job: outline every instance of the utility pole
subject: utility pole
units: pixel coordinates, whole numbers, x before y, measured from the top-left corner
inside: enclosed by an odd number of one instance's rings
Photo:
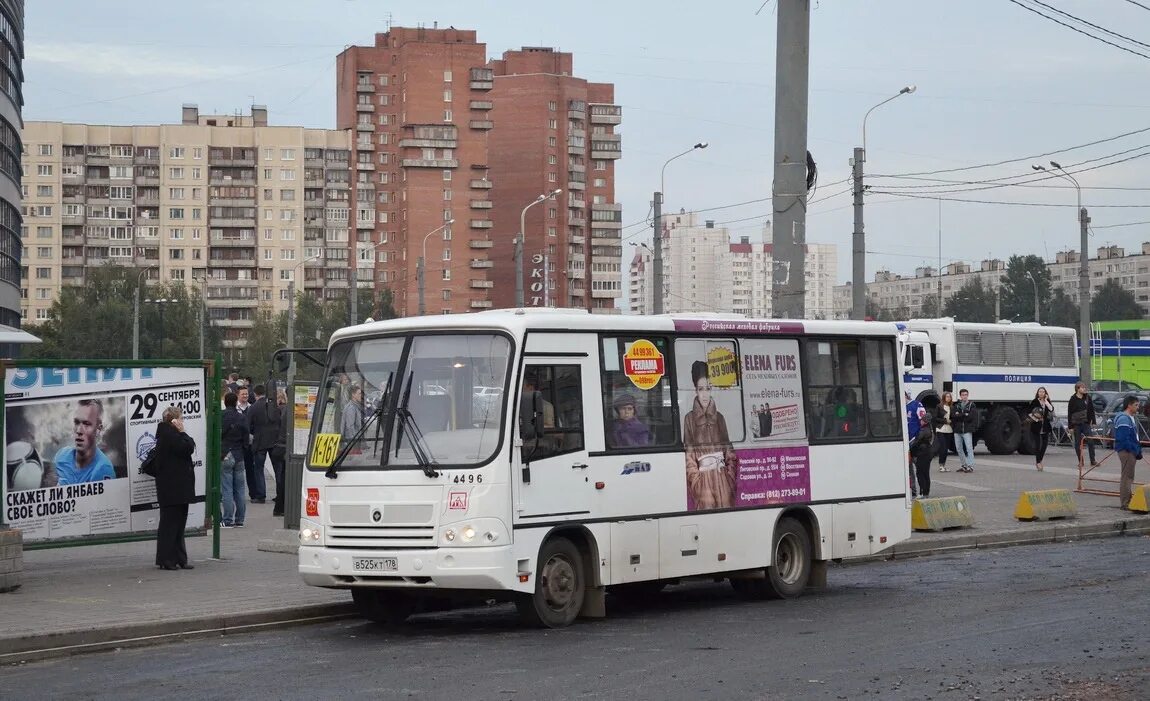
[[[287,319],[287,346],[289,349],[294,348],[295,295],[295,283],[294,278],[295,272],[293,269],[293,276],[288,282],[288,299],[289,303]],[[294,383],[295,369],[294,353],[289,353],[289,365],[286,378],[288,388],[292,387]]]
[[[522,232],[514,239],[515,291],[515,300],[516,307],[521,308],[524,306],[523,254],[523,237]]]
[[[358,248],[356,249],[357,256],[352,269],[350,307],[350,325],[354,325],[358,324],[358,267],[359,263],[358,256]]]
[[[852,311],[851,318],[855,320],[864,320],[866,316],[865,249],[864,216],[864,189],[863,180],[865,153],[864,148],[856,147],[853,151],[852,168],[854,225],[852,239]]]
[[[417,268],[418,300],[418,311],[420,316],[426,315],[425,300],[425,259],[423,255],[418,259]]]
[[[773,255],[772,296],[773,316],[780,318],[803,318],[805,314],[805,239],[809,58],[810,0],[778,0],[777,17],[773,211],[772,232]],[[861,288],[861,279],[853,282]]]
[[[656,315],[662,314],[664,309],[663,286],[663,268],[662,223],[662,204],[663,196],[662,192],[654,192],[653,211],[654,233],[652,245],[653,265],[652,292],[653,290],[652,305],[652,313]]]
[[[1087,209],[1079,204],[1080,242],[1079,298],[1080,308],[1080,329],[1079,333],[1080,355],[1080,378],[1088,388],[1092,385],[1092,376],[1090,338],[1090,285],[1088,239],[1088,227],[1090,220]]]

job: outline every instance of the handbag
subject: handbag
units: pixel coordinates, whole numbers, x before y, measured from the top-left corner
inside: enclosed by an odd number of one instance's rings
[[[1073,412],[1069,418],[1070,425],[1086,424],[1088,420],[1088,411],[1085,409]]]
[[[156,478],[158,470],[157,452],[155,448],[153,447],[144,458],[140,466],[140,471],[144,474]]]
[[[1028,422],[1033,423],[1042,423],[1045,419],[1045,414],[1042,408],[1038,407],[1032,409],[1027,417]]]

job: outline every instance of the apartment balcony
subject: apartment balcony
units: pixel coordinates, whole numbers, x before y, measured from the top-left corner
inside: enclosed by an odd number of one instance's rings
[[[250,218],[209,218],[209,227],[218,228],[244,228],[255,229],[257,220],[254,216]]]
[[[489,300],[471,300],[469,306],[473,309],[489,309],[493,307],[493,302]]]
[[[481,280],[471,279],[469,285],[472,289],[489,289],[494,287],[494,281],[486,280]]]
[[[493,129],[494,125],[493,121],[489,120],[472,120],[468,123],[470,128],[476,130],[489,130]]]
[[[422,168],[451,169],[460,167],[458,159],[402,159],[401,166],[409,168]]]
[[[149,165],[158,166],[160,162],[160,159],[158,155],[154,156],[143,156],[136,154],[132,159],[134,166],[140,166]]]
[[[360,230],[373,230],[375,227],[376,221],[357,221],[355,229]]]
[[[213,235],[210,244],[213,248],[217,247],[234,248],[238,247],[245,248],[253,248],[257,245],[254,237],[233,237]]]
[[[259,300],[253,297],[242,296],[214,297],[209,293],[207,304],[210,308],[214,305],[225,306],[229,308],[255,308],[259,306]],[[229,283],[233,283],[237,281],[226,281]],[[230,342],[225,341],[225,346]]]
[[[256,266],[257,260],[254,258],[211,258],[207,261],[208,267],[219,268],[250,268]]]
[[[87,185],[100,185],[109,186],[112,184],[111,179],[108,177],[88,176],[85,181]]]
[[[493,202],[490,200],[472,200],[468,203],[471,209],[491,209],[493,206]]]
[[[581,110],[569,109],[568,112],[568,119],[576,121],[584,121],[586,118],[586,112]]]
[[[83,225],[85,222],[85,214],[80,214],[78,215],[62,215],[61,220],[63,225]]]
[[[585,129],[579,128],[573,128],[568,130],[568,137],[578,139],[586,139],[586,133]]]
[[[587,220],[585,215],[581,213],[577,213],[569,210],[567,219],[569,226],[586,226]]]
[[[488,269],[494,267],[494,261],[481,259],[472,259],[469,264],[471,269]]]
[[[372,93],[376,92],[376,88],[374,84],[370,82],[357,82],[356,89],[356,93]]]
[[[493,187],[493,183],[491,181],[483,179],[485,180],[471,180],[468,186],[472,189],[489,189]]]
[[[609,135],[603,134],[593,136],[591,147],[591,156],[593,159],[610,160],[621,158],[621,135],[613,134]]]
[[[356,103],[356,111],[362,113],[374,112],[375,108],[374,104],[370,103]]]
[[[86,200],[85,194],[81,193],[62,195],[62,202],[65,204],[84,204]]]
[[[84,158],[84,163],[89,166],[110,166],[111,160],[109,156],[103,155],[89,155]]]
[[[355,128],[357,132],[365,132],[369,133],[374,131],[374,124],[370,123],[357,123]]]
[[[568,234],[568,244],[581,246],[585,244],[585,236],[581,235]]]
[[[568,184],[568,189],[581,191],[585,190],[586,186],[585,182],[580,180],[569,179]]]
[[[304,280],[303,284],[305,289],[313,289],[322,288],[324,285],[324,280],[321,278],[310,278]]]
[[[341,289],[349,289],[349,283],[347,279],[332,280],[328,279],[330,280],[326,280],[325,286],[328,288]]]
[[[585,151],[585,141],[581,140],[577,141],[573,140],[568,140],[567,146],[568,154],[571,155],[582,156]]]
[[[599,299],[613,299],[621,296],[621,289],[611,289],[609,290],[592,290],[592,298]]]
[[[70,233],[66,231],[62,233],[62,242],[65,244],[83,244],[84,240],[84,235],[82,232],[78,233]]]
[[[470,109],[475,110],[492,110],[494,105],[492,101],[482,100],[472,100],[469,104]]]
[[[476,219],[472,219],[469,224],[470,228],[475,229],[489,229],[494,226],[494,222],[490,220]]]
[[[84,256],[80,255],[81,256],[66,256],[62,257],[61,262],[62,265],[84,265],[85,260]]]
[[[350,188],[350,183],[347,181],[327,181],[325,185],[327,188],[344,190]]]
[[[486,239],[473,239],[469,241],[469,247],[472,249],[491,249],[494,245],[493,241]]]
[[[134,180],[136,186],[157,186],[160,184],[160,180],[159,176],[145,176],[137,175]]]
[[[399,140],[398,145],[401,148],[451,148],[453,149],[458,147],[458,143],[457,139],[436,139],[414,138],[407,138]]]
[[[590,119],[592,124],[616,125],[621,123],[622,117],[622,107],[617,105],[597,104],[592,104],[590,107],[591,112]]]
[[[357,151],[374,151],[375,147],[374,143],[369,139],[365,140],[360,140],[356,142],[355,147]]]
[[[254,208],[257,206],[255,197],[249,198],[209,198],[209,205],[221,207],[243,207]],[[157,200],[154,204],[159,205]]]
[[[93,206],[110,206],[112,202],[109,197],[91,197],[87,199],[87,204]]]
[[[374,171],[376,168],[374,163],[369,161],[367,162],[362,161],[358,161],[356,164],[356,169],[359,171]]]
[[[257,182],[255,178],[238,178],[230,175],[224,176],[209,176],[209,185],[214,186],[231,186],[235,185],[244,186],[256,186]],[[154,184],[159,184],[157,180]]]
[[[487,68],[474,68],[470,70],[470,81],[469,85],[472,90],[482,90],[484,91],[493,89],[494,85],[494,70]]]
[[[209,165],[213,167],[246,167],[253,168],[257,165],[255,155],[245,158],[244,157],[236,158],[209,158]]]

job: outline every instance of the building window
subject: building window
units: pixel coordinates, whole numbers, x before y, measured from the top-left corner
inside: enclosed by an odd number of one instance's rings
[[[133,168],[130,166],[112,166],[110,169],[110,177],[114,179],[130,179],[133,175]]]
[[[548,175],[548,181],[553,183],[558,181],[557,180],[557,174],[554,172],[549,172]]]
[[[51,156],[53,148],[51,144],[40,144],[39,147],[39,156]]]
[[[442,280],[447,281],[451,280],[451,271],[448,267],[442,270]]]
[[[184,237],[183,228],[174,228],[170,230],[170,238],[173,240],[182,240]]]
[[[557,156],[553,155],[549,155],[548,158],[548,164],[551,165],[556,165],[557,163]]]
[[[450,189],[446,189],[444,190],[443,191],[443,200],[448,201],[452,199],[452,192]]]
[[[53,173],[52,165],[41,164],[37,166],[37,172],[38,176],[51,176]]]
[[[169,169],[169,177],[172,179],[184,179],[184,167],[173,167]]]
[[[184,253],[183,249],[179,248],[175,248],[173,249],[169,249],[169,260],[183,260],[184,258],[183,252]]]
[[[443,80],[446,84],[452,82],[452,70],[445,70],[443,73]],[[49,154],[41,154],[44,155],[51,155]]]
[[[551,147],[556,147],[557,145],[557,138],[554,136],[549,136],[548,139],[548,146]]]
[[[193,147],[193,153],[192,158],[198,160],[203,158],[203,147]]]
[[[451,291],[448,289],[446,289],[442,291],[442,297],[443,301],[450,301],[451,297]]]
[[[181,280],[181,281],[185,279],[185,271],[182,269],[174,269],[170,271],[170,279],[173,280]]]
[[[281,169],[280,174],[280,179],[283,181],[295,181],[295,171],[292,169]]]
[[[53,189],[52,185],[37,185],[37,197],[45,197],[49,198],[52,197]]]
[[[294,154],[294,149],[286,148],[281,150],[281,160],[285,160],[290,161],[295,159]]]
[[[443,102],[452,102],[452,91],[449,89],[445,89],[443,93]]]
[[[549,119],[548,122],[548,128],[551,129],[557,129],[557,120],[555,119]]]
[[[604,160],[593,160],[593,166],[594,170],[599,171],[603,171],[607,170],[607,165],[608,161]]]
[[[174,146],[169,149],[169,158],[177,159],[181,159],[185,157],[185,148],[180,146]]]
[[[184,208],[169,208],[169,219],[184,219],[185,213]]]
[[[444,112],[443,121],[449,123],[453,121],[453,111],[447,108]]]

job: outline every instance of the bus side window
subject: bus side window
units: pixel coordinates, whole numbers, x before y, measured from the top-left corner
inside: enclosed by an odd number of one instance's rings
[[[606,337],[602,338],[603,368],[601,382],[604,419],[605,447],[609,450],[630,451],[673,446],[677,443],[676,426],[671,391],[671,355],[667,341],[664,337],[646,336],[641,339],[634,337]],[[650,389],[640,389],[627,375],[625,369],[626,355],[632,344],[640,340],[649,342],[663,355],[664,374]]]

